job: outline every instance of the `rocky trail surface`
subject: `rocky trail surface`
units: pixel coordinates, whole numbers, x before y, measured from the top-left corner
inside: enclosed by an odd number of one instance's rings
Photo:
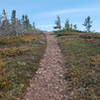
[[[45,33],[47,38],[47,47],[46,52],[43,59],[42,60],[40,64],[40,67],[35,76],[32,80],[31,84],[24,99],[25,100],[67,100],[67,96],[66,98],[65,93],[66,88],[65,90],[66,83],[64,79],[64,68],[65,70],[64,66],[63,55],[62,57],[61,51],[57,43],[57,40],[55,36],[50,33]]]

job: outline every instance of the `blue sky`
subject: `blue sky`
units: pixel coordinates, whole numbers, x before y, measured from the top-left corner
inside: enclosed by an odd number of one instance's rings
[[[56,20],[56,16],[59,15],[61,17],[62,25],[63,25],[66,19],[69,19],[71,23],[76,24],[77,24],[79,29],[84,30],[84,27],[82,25],[84,22],[85,17],[89,16],[87,15],[91,16],[91,17],[93,21],[93,26],[92,31],[98,31],[100,32],[100,0],[1,0],[0,3],[0,12],[2,12],[2,9],[6,9],[9,15],[10,13],[11,15],[11,10],[14,9],[18,10],[17,11],[17,16],[20,17],[21,17],[22,14],[28,14],[31,21],[35,21],[37,27],[44,30],[52,30],[54,25],[54,21]]]

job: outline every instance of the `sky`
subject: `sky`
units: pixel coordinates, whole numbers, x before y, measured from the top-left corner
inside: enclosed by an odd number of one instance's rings
[[[93,22],[93,26],[91,30],[93,31],[100,32],[100,0],[0,0],[0,14],[4,8],[7,12],[10,17],[11,15],[11,10],[16,9],[17,13],[17,17],[20,18],[21,18],[22,14],[27,14],[32,22],[34,21],[36,25],[36,27],[41,29],[44,30],[50,31],[53,30],[54,23],[56,19],[57,16],[59,15],[61,19],[62,25],[63,26],[65,22],[66,19],[69,19],[71,24],[77,24],[78,28],[78,29],[85,30],[85,29],[82,24],[84,23],[84,19],[88,16],[91,16],[91,18]]]

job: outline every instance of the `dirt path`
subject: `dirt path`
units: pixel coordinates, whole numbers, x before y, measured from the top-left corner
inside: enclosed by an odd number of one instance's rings
[[[44,58],[41,62],[41,66],[39,70],[38,70],[36,75],[35,78],[33,78],[30,88],[29,87],[28,92],[24,99],[25,100],[66,100],[66,98],[64,94],[65,94],[65,87],[66,81],[65,83],[63,75],[64,73],[63,59],[61,53],[61,52],[57,44],[57,41],[55,37],[49,33],[46,33],[47,39],[47,48],[46,52],[44,56]]]

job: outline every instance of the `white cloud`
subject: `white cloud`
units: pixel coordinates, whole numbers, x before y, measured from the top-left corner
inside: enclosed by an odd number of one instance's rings
[[[53,24],[49,24],[47,25],[38,25],[36,26],[40,29],[51,29],[55,26]]]
[[[55,11],[47,12],[41,13],[35,16],[35,17],[39,18],[52,17],[58,15],[66,14],[77,13],[82,13],[95,12],[100,12],[100,7],[94,7],[96,8],[91,7],[93,8],[80,8],[70,9],[66,9]]]
[[[43,29],[47,28],[51,28],[55,25],[39,25],[36,27]]]

